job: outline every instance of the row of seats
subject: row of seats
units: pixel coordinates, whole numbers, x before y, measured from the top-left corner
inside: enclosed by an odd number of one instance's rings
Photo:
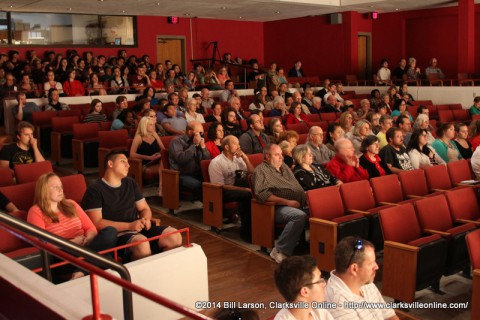
[[[11,168],[5,167],[0,167],[0,187],[10,186],[15,184],[22,184],[32,182],[36,182],[37,180],[42,174],[53,171],[52,165],[50,161],[43,161],[27,164],[21,164],[13,166],[13,176]]]

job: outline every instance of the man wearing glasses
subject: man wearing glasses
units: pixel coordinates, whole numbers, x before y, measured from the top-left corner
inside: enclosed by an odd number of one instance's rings
[[[367,320],[380,319],[399,320],[392,308],[370,308],[365,304],[372,303],[386,304],[383,297],[373,282],[377,271],[379,268],[376,262],[375,252],[373,244],[366,240],[350,236],[342,239],[337,245],[335,251],[335,270],[332,271],[325,290],[325,297],[328,302],[336,304],[336,308],[329,311],[335,319],[363,319]]]
[[[280,263],[276,269],[274,276],[276,285],[278,290],[286,300],[286,303],[276,303],[270,307],[282,307],[273,320],[288,320],[303,319],[330,320],[334,319],[327,309],[328,303],[324,303],[325,297],[325,280],[321,278],[321,273],[317,266],[316,260],[312,256],[306,255],[304,256],[294,256],[287,258]]]

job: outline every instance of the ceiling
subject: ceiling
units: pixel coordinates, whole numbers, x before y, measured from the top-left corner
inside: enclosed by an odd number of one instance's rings
[[[117,15],[148,15],[169,16],[174,15],[187,18],[195,17],[217,19],[255,21],[263,22],[309,16],[322,15],[346,11],[356,11],[362,13],[376,11],[380,13],[402,11],[457,5],[457,1],[441,0],[300,0],[81,0],[0,0],[0,11],[70,13]],[[480,3],[480,0],[475,0],[475,3]]]

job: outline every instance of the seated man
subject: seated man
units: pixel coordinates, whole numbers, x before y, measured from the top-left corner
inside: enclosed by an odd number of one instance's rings
[[[19,209],[4,195],[1,191],[0,194],[0,210],[2,210],[8,212],[12,212],[19,211]]]
[[[403,144],[404,135],[401,128],[393,127],[386,132],[386,136],[388,143],[386,146],[381,149],[379,154],[380,158],[384,160],[391,172],[397,174],[405,170],[412,170],[414,169],[412,165],[408,154]]]
[[[332,175],[339,179],[344,183],[369,179],[368,172],[364,168],[359,165],[359,159],[355,155],[355,150],[353,145],[350,140],[345,138],[341,138],[336,141],[334,146],[335,148],[335,157],[327,163],[326,168]]]
[[[166,133],[170,135],[180,135],[185,133],[186,125],[187,127],[187,122],[184,117],[178,116],[177,111],[175,106],[169,103],[167,103],[163,108],[163,112],[166,117],[161,122],[161,124]]]
[[[283,161],[282,150],[277,144],[269,144],[264,149],[264,157],[265,161],[256,168],[252,178],[253,192],[257,201],[261,203],[269,201],[275,203],[275,224],[281,223],[286,225],[279,237],[275,246],[269,255],[278,263],[279,263],[288,256],[292,255],[297,243],[302,235],[308,219],[308,214],[302,210],[306,204],[306,196],[304,190],[295,178],[292,172]]]
[[[41,108],[38,106],[33,102],[27,102],[26,93],[24,92],[18,92],[16,98],[17,96],[17,99],[18,105],[13,108],[12,111],[14,118],[18,121],[26,121],[30,123],[32,123],[33,122],[32,117],[32,113],[41,111]]]
[[[313,157],[313,162],[319,164],[325,164],[331,160],[334,157],[335,153],[323,144],[323,136],[324,134],[322,128],[317,126],[312,126],[309,130],[308,139],[306,145],[310,147]]]
[[[245,174],[246,179],[248,174],[252,174],[254,170],[253,166],[245,153],[241,150],[238,138],[232,135],[229,135],[222,139],[221,147],[223,150],[221,154],[213,159],[210,164],[208,170],[211,182],[223,185],[223,202],[230,202],[235,201],[239,203],[239,210],[241,217],[241,236],[246,242],[251,242],[251,191],[244,185],[235,185],[235,178],[238,171]]]
[[[325,290],[325,297],[327,302],[336,303],[336,307],[329,310],[335,319],[357,319],[361,320],[380,319],[399,320],[393,309],[367,308],[368,307],[349,306],[349,303],[385,303],[381,294],[373,282],[375,277],[376,272],[379,268],[376,262],[375,251],[373,244],[366,240],[361,239],[350,236],[342,239],[337,245],[335,249],[335,270],[332,271]]]
[[[135,180],[127,177],[129,166],[127,157],[121,151],[112,151],[105,157],[105,173],[102,179],[98,179],[89,186],[82,200],[81,205],[94,224],[98,231],[110,226],[118,231],[117,246],[122,245],[171,232],[177,229],[167,226],[151,226],[152,211],[141,193]],[[159,252],[176,248],[182,244],[182,237],[178,233],[150,242],[145,242],[127,249],[131,260],[137,260]]]
[[[225,90],[220,93],[219,100],[220,102],[224,102],[228,101],[233,97],[238,97],[237,91],[234,88],[234,84],[232,80],[229,80],[225,81]]]
[[[18,124],[16,132],[17,142],[9,145],[5,145],[0,152],[0,166],[13,168],[14,165],[19,164],[26,164],[36,162],[46,161],[45,160],[38,147],[37,143],[37,139],[33,137],[34,128],[32,124],[28,122],[23,121]]]
[[[269,138],[264,132],[264,126],[263,121],[258,114],[252,114],[247,120],[247,125],[249,126],[249,130],[248,130],[240,136],[240,145],[243,151],[247,154],[251,154],[262,153],[265,146],[269,143]]]
[[[285,299],[287,303],[293,304],[297,304],[296,307],[284,308],[277,313],[274,320],[316,319],[317,320],[332,320],[334,319],[327,309],[318,306],[325,300],[325,288],[326,282],[321,276],[321,272],[317,267],[317,261],[311,256],[305,255],[303,256],[296,256],[290,257],[284,260],[277,266],[274,276],[276,287]]]
[[[204,133],[202,124],[197,121],[190,121],[187,125],[185,134],[180,135],[171,140],[169,147],[169,161],[171,169],[180,171],[180,188],[186,189],[192,192],[197,199],[202,200],[202,176],[200,164],[201,160],[210,160],[210,154],[205,145],[205,142],[203,136]]]

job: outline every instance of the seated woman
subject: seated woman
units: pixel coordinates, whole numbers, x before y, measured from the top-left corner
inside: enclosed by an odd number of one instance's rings
[[[377,113],[373,112],[369,112],[366,117],[365,119],[370,122],[371,126],[371,129],[372,133],[376,135],[381,129],[381,127],[379,123],[380,118]]]
[[[411,122],[413,122],[413,118],[407,110],[407,105],[404,99],[397,99],[394,106],[393,110],[391,114],[393,121],[396,121],[397,117],[403,114],[403,115],[407,115],[410,119]]]
[[[113,77],[111,81],[110,82],[110,93],[113,94],[124,94],[128,93],[129,89],[129,85],[128,80],[127,78],[122,76],[121,69],[119,66],[117,66],[113,68]]]
[[[170,135],[179,135],[184,134],[187,126],[187,121],[182,117],[178,117],[176,107],[172,104],[169,103],[164,106],[163,111],[166,116],[167,117],[160,122],[166,133]]]
[[[473,105],[469,108],[469,111],[471,115],[480,115],[480,96],[476,96],[473,101]]]
[[[225,66],[222,66],[218,71],[217,78],[219,82],[218,84],[219,84],[222,86],[224,86],[226,81],[229,80],[231,80],[229,75],[228,74],[227,70]]]
[[[345,137],[345,134],[340,124],[335,122],[330,122],[327,129],[326,145],[329,149],[335,152],[335,148],[334,145],[337,140]]]
[[[122,111],[121,111],[119,115],[117,117],[112,123],[110,130],[118,130],[125,129],[129,131],[130,133],[131,129],[135,129],[135,116],[133,112],[133,111],[126,109]]]
[[[299,138],[299,136],[297,132],[292,130],[288,130],[281,133],[280,134],[278,139],[278,143],[280,143],[283,141],[288,141],[291,145],[293,150],[296,146],[297,146]]]
[[[26,94],[27,99],[40,98],[41,94],[38,90],[37,86],[31,80],[29,75],[27,74],[23,74],[20,82],[17,89],[20,92],[25,92]]]
[[[165,88],[164,85],[163,79],[157,79],[157,72],[155,69],[151,69],[148,73],[148,75],[150,79],[150,83],[151,87],[156,91],[154,92],[164,91]]]
[[[220,103],[218,102],[214,102],[212,106],[212,111],[214,112],[206,117],[205,118],[205,122],[222,122],[222,107]]]
[[[76,75],[76,71],[73,69],[68,71],[68,78],[63,84],[63,89],[65,94],[70,97],[81,96],[85,96],[85,88],[81,82],[75,79]]]
[[[406,150],[409,156],[412,166],[416,169],[421,169],[430,166],[441,164],[445,164],[445,161],[432,149],[428,145],[427,141],[428,137],[428,133],[426,129],[420,128],[413,131],[412,135]]]
[[[83,120],[84,123],[96,122],[98,123],[107,121],[107,118],[102,109],[102,102],[98,99],[93,99],[88,113]]]
[[[189,91],[195,91],[195,89],[198,84],[198,83],[195,72],[191,71],[190,71],[184,80],[184,86],[188,88]]]
[[[0,193],[0,210],[11,212],[19,211],[19,210],[1,191]]]
[[[463,159],[457,147],[453,142],[455,135],[454,125],[451,123],[445,123],[440,126],[437,130],[437,139],[432,143],[432,147],[443,160],[447,163],[458,160]]]
[[[339,123],[345,134],[347,134],[353,132],[354,129],[353,124],[353,115],[348,112],[344,112],[340,115],[339,122]]]
[[[468,126],[464,123],[456,123],[455,126],[456,137],[453,141],[457,147],[463,159],[470,159],[472,156],[473,152],[471,143],[467,140],[468,138]]]
[[[27,221],[39,228],[44,229],[60,237],[65,238],[78,245],[87,247],[97,252],[112,248],[116,245],[117,237],[117,231],[112,227],[107,227],[98,232],[94,225],[84,211],[75,201],[65,199],[62,183],[60,179],[54,172],[44,174],[37,180],[34,199],[34,204],[28,212]],[[73,272],[72,279],[80,278],[84,273],[69,266],[57,271],[60,273]]]
[[[53,70],[49,70],[47,73],[47,80],[48,81],[44,82],[43,86],[45,93],[46,96],[48,96],[48,93],[51,88],[54,88],[58,90],[59,94],[63,94],[63,88],[61,83],[56,81],[55,80],[55,75]]]
[[[307,145],[303,144],[296,147],[293,154],[296,165],[293,171],[296,178],[304,190],[307,191],[313,189],[342,184],[342,182],[332,175],[322,166],[313,162],[313,156],[311,150]]]
[[[249,106],[249,110],[259,110],[263,111],[265,108],[264,100],[262,100],[262,95],[260,92],[255,95],[254,100]]]
[[[191,121],[197,121],[201,123],[205,123],[205,120],[202,114],[196,112],[197,110],[197,106],[198,104],[196,99],[192,98],[188,98],[186,103],[186,107],[187,109],[185,115],[185,116],[187,123]]]
[[[303,113],[302,112],[302,106],[300,102],[293,102],[289,110],[289,113],[286,118],[285,123],[286,125],[293,124],[297,124],[304,123],[309,127],[311,126],[311,122],[309,118]]]
[[[277,143],[279,139],[280,134],[285,131],[284,130],[284,129],[280,118],[274,117],[276,118],[271,118],[268,124],[267,131],[268,136],[269,134],[270,142],[273,143]]]
[[[347,137],[352,143],[355,149],[355,155],[359,157],[362,155],[361,148],[362,142],[367,136],[372,135],[370,122],[366,120],[359,120],[355,125],[352,133],[347,133]]]
[[[360,151],[363,153],[359,160],[360,166],[364,168],[368,173],[370,178],[391,174],[390,170],[384,161],[382,161],[378,155],[379,151],[379,139],[374,135],[369,135],[362,141]]]
[[[294,165],[295,165],[292,154],[293,147],[292,144],[285,140],[283,140],[277,145],[281,148],[283,157],[283,162],[291,169],[293,169]]]
[[[414,124],[413,125],[413,129],[425,129],[427,133],[427,144],[430,145],[435,141],[435,137],[429,132],[433,129],[431,125],[430,127],[429,120],[429,116],[426,114],[419,114],[415,120]],[[468,128],[467,130],[467,136],[468,134]]]
[[[161,177],[160,172],[162,168],[160,151],[165,148],[157,133],[156,134],[155,121],[149,117],[142,117],[140,121],[130,149],[130,157],[133,159],[138,159],[142,160],[143,168],[143,176],[146,184],[156,182],[154,181],[159,181],[159,193],[161,190]]]
[[[207,138],[210,140],[205,143],[205,145],[210,154],[212,160],[213,159],[220,154],[223,150],[221,146],[222,139],[224,138],[224,132],[223,125],[219,122],[215,122],[210,125],[210,126],[207,133]]]
[[[224,134],[225,136],[229,135],[233,135],[239,138],[242,134],[243,133],[239,124],[236,117],[236,113],[234,109],[229,108],[225,111],[224,116],[224,120],[223,124],[224,130]]]
[[[371,107],[376,109],[380,105],[381,101],[382,103],[380,91],[378,89],[374,89],[371,91],[370,98],[370,103]]]
[[[421,80],[422,75],[420,70],[421,69],[416,66],[416,59],[412,57],[410,57],[408,61],[409,62],[409,66],[406,73],[406,79],[411,81],[414,80]]]
[[[99,81],[99,78],[97,73],[91,73],[89,77],[89,84],[87,90],[90,96],[95,95],[106,95],[107,93],[105,89],[104,84]]]
[[[408,91],[408,84],[405,82],[404,82],[401,87],[399,91],[400,96],[402,96],[402,97],[406,94],[410,95],[409,96],[409,101],[411,102],[415,101],[413,97]]]

